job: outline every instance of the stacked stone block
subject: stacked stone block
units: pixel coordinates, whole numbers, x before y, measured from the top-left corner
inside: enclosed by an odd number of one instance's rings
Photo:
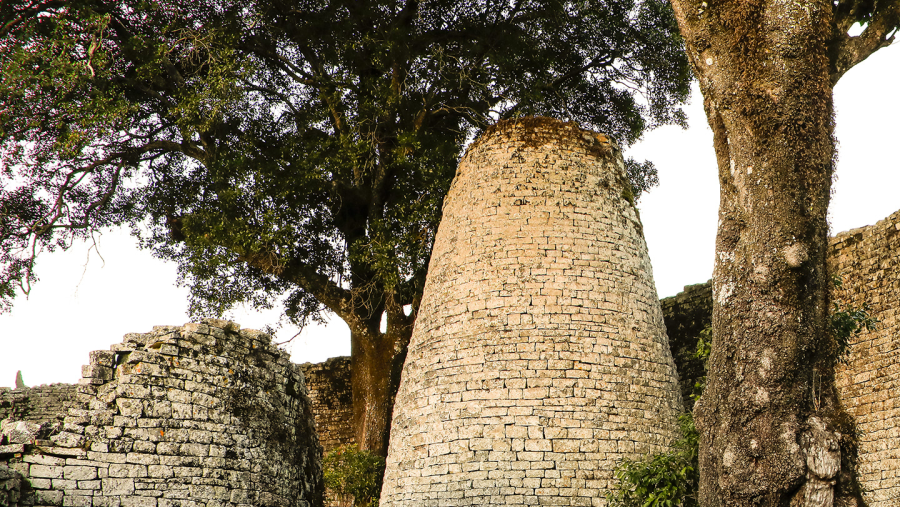
[[[146,506],[150,507],[303,506],[322,504],[321,456],[302,373],[283,352],[274,347],[269,336],[256,330],[241,330],[235,323],[209,319],[181,327],[157,326],[150,333],[126,335],[124,342],[109,350],[92,352],[80,383],[77,407],[70,408],[61,430],[48,438],[0,448],[0,459],[31,481],[36,505],[71,506]]]
[[[316,421],[316,428],[319,441],[325,452],[341,446],[355,443],[352,421],[351,358],[344,356],[331,358],[322,363],[305,363],[300,365],[303,372]]]
[[[472,144],[462,161],[447,197],[429,268],[429,273],[395,404],[381,505],[385,507],[497,505],[604,505],[615,467],[622,458],[636,458],[664,450],[676,438],[681,399],[646,248],[618,146],[608,137],[544,117],[500,122]]]
[[[28,505],[34,505],[34,499],[33,492],[27,479],[15,470],[11,469],[0,463],[0,507],[16,507]]]
[[[834,291],[833,298],[854,308],[868,303],[870,315],[879,320],[876,330],[864,332],[851,340],[850,364],[838,366],[837,383],[843,405],[856,420],[859,449],[858,473],[865,499],[871,507],[895,507],[900,504],[900,290],[900,210],[874,225],[841,233],[830,240],[831,273],[842,278],[843,286]]]
[[[703,362],[696,357],[698,338],[701,332],[712,325],[712,295],[711,282],[686,286],[683,292],[660,301],[662,309],[670,347],[677,368],[682,398],[688,411],[694,409],[692,396],[696,381],[706,374]]]
[[[77,392],[77,385],[60,383],[27,388],[14,389],[0,388],[0,420],[9,419],[39,423],[54,423],[61,420],[69,407],[73,405]]]

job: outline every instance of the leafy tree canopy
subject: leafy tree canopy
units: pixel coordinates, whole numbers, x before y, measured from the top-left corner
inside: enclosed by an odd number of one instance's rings
[[[0,225],[1,302],[8,310],[18,284],[26,289],[35,279],[34,254],[64,247],[102,227],[128,223],[141,229],[143,241],[161,257],[178,261],[182,279],[192,288],[191,313],[218,314],[241,300],[269,307],[274,295],[286,293],[287,316],[301,323],[327,309],[346,319],[354,331],[373,328],[386,306],[414,305],[421,288],[443,198],[466,140],[498,118],[540,114],[567,119],[616,136],[625,146],[655,125],[684,122],[678,106],[687,98],[689,73],[670,11],[664,1],[487,1],[483,0],[391,1],[76,0],[9,0],[0,7],[0,144],[3,165]]]

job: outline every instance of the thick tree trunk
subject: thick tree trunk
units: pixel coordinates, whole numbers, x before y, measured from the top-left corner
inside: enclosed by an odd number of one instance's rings
[[[387,333],[368,333],[364,335],[351,332],[351,382],[353,405],[353,421],[357,443],[361,448],[382,456],[387,454],[393,403],[399,385],[400,375],[411,335],[411,325],[396,326]]]
[[[842,416],[833,382],[833,350],[828,329],[827,212],[831,186],[834,152],[831,85],[827,44],[832,34],[831,0],[714,2],[673,0],[692,64],[701,84],[707,116],[713,130],[721,189],[714,278],[713,345],[707,388],[694,413],[701,436],[700,461],[700,502],[705,507],[724,505],[779,505],[830,506],[837,496],[844,500],[853,477],[840,473]]]

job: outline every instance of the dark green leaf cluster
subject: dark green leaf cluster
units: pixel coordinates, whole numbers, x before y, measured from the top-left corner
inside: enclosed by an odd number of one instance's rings
[[[850,338],[865,331],[874,331],[879,321],[870,315],[868,302],[864,302],[859,308],[846,305],[839,301],[835,301],[830,316],[830,326],[835,348],[834,357],[838,363],[847,364],[850,356]],[[834,288],[840,289],[843,284],[839,277],[833,277]]]
[[[328,452],[323,459],[324,479],[327,490],[326,496],[335,501],[342,501],[351,497],[354,507],[378,507],[379,499],[385,467],[385,459],[367,451],[359,450],[356,444],[339,447]]]
[[[659,184],[658,171],[652,161],[645,161],[640,163],[629,157],[625,162],[626,173],[632,187],[632,193],[634,202],[638,201],[643,193],[647,192]]]
[[[687,413],[678,417],[682,436],[674,444],[672,450],[663,454],[654,455],[643,460],[623,460],[614,472],[618,482],[607,496],[610,507],[698,507],[697,493],[699,486],[698,452],[699,446],[699,434],[696,429],[691,414]]]
[[[704,372],[708,371],[708,363],[712,348],[712,327],[708,326],[702,330],[697,338],[697,344],[695,357],[703,363]],[[708,376],[704,375],[696,379],[693,390],[690,396],[695,402],[699,400],[706,386]]]

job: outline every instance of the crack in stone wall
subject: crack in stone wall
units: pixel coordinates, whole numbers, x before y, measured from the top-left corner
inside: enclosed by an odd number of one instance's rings
[[[208,319],[181,327],[157,326],[150,333],[125,335],[125,341],[108,350],[92,352],[77,389],[76,405],[68,409],[60,427],[5,419],[0,446],[0,473],[11,483],[24,476],[31,490],[16,493],[18,505],[176,507],[288,506],[305,507],[322,505],[321,451],[301,369],[271,343],[271,337],[259,331],[241,329],[232,322]]]

